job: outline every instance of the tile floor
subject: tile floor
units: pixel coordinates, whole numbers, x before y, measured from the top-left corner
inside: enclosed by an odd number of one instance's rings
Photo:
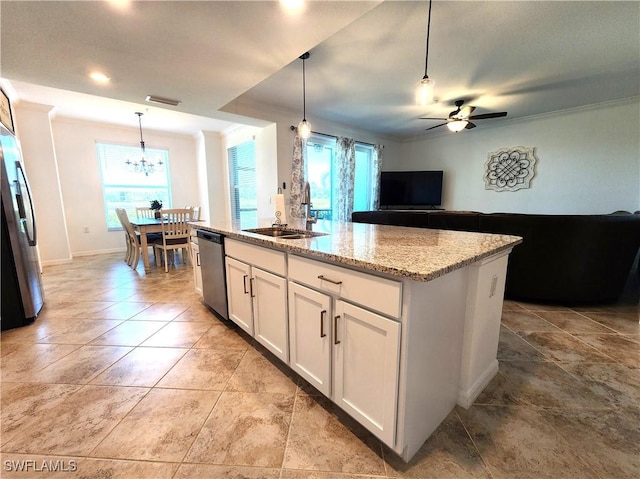
[[[426,478],[638,478],[640,474],[640,336],[637,295],[619,305],[573,309],[505,302],[499,352],[500,372],[470,409],[455,408],[410,464],[405,464],[365,431],[268,355],[247,336],[210,315],[194,292],[190,267],[179,264],[166,275],[161,269],[131,271],[117,254],[78,258],[71,265],[45,267],[46,307],[33,325],[1,333],[2,404],[0,477],[113,478],[220,478],[341,479],[395,477]]]

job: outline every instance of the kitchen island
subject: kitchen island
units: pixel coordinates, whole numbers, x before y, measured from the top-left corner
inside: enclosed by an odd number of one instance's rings
[[[512,236],[321,221],[313,227],[315,237],[288,239],[244,231],[232,224],[199,222],[194,228],[225,235],[225,261],[229,317],[283,362],[373,433],[406,461],[410,460],[428,437],[457,404],[467,408],[498,371],[496,357],[508,254],[522,239]]]

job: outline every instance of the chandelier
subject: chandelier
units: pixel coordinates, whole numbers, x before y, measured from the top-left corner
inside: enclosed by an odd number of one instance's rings
[[[145,154],[146,154],[145,145],[142,132],[141,121],[142,112],[137,112],[134,114],[138,115],[140,135],[141,157],[140,161],[131,161],[128,157],[125,163],[129,170],[133,171],[137,173],[142,173],[148,176],[156,171],[162,171],[164,167],[164,164],[160,158],[155,163],[151,160],[146,159]]]

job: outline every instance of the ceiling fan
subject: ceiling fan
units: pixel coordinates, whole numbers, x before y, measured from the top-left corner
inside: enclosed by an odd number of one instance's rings
[[[457,109],[451,112],[447,118],[436,118],[422,117],[419,119],[434,120],[441,120],[446,122],[426,129],[427,130],[431,130],[446,125],[450,131],[458,132],[464,129],[471,129],[477,126],[469,120],[476,120],[503,117],[507,116],[507,112],[499,112],[489,113],[471,116],[471,114],[476,108],[472,106],[463,106],[465,100],[457,100],[455,103]]]

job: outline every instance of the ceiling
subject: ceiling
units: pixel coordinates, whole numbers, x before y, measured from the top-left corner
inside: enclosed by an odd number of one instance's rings
[[[20,99],[55,105],[57,114],[138,126],[134,112],[145,108],[144,126],[186,133],[203,129],[221,131],[239,119],[223,110],[235,111],[237,105],[266,106],[302,113],[302,62],[297,58],[307,50],[312,54],[306,62],[307,119],[319,117],[396,138],[428,134],[424,129],[440,122],[417,119],[421,116],[447,117],[457,98],[477,107],[475,114],[507,110],[507,118],[477,121],[478,127],[538,114],[640,96],[640,2],[539,2],[433,1],[428,72],[436,82],[437,103],[423,109],[414,104],[413,91],[424,73],[426,26],[428,2],[374,1],[307,1],[301,11],[287,13],[277,1],[133,2],[119,9],[107,2],[0,1],[2,78],[10,79]],[[183,101],[178,107],[151,107],[143,101],[148,93]],[[86,75],[92,69],[101,69],[112,78],[106,86],[93,83]],[[80,99],[69,92],[85,94]]]

